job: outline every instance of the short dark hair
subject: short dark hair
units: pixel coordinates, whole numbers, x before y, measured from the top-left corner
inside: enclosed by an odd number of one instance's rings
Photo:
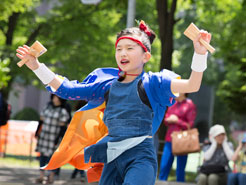
[[[61,104],[61,107],[65,107],[67,100],[60,97],[54,94],[51,94],[50,96],[51,104],[53,104],[52,99],[53,101],[54,96],[56,96],[59,100]]]

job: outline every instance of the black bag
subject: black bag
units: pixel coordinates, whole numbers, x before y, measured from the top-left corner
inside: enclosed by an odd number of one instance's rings
[[[206,174],[206,175],[213,174],[225,173],[226,171],[225,166],[219,165],[202,165],[200,169],[200,172]]]

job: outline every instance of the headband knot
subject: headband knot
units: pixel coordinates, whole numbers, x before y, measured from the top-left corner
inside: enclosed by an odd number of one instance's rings
[[[143,20],[141,20],[139,25],[139,29],[142,31],[143,31],[149,36],[151,36],[151,32],[149,30],[147,26]]]

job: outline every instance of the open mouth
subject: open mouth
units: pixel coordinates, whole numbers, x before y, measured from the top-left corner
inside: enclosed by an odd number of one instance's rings
[[[121,59],[121,64],[124,65],[130,62],[128,61],[130,60],[127,60],[123,59],[122,61]]]

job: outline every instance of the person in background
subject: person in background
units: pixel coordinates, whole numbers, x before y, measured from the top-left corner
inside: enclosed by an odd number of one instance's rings
[[[246,133],[245,133],[243,138],[241,142],[239,144],[235,152],[232,157],[232,161],[236,162],[235,163],[235,166],[234,173],[229,173],[228,176],[228,180],[227,185],[246,185]]]
[[[180,93],[178,97],[176,98],[176,102],[173,106],[169,107],[166,113],[164,120],[164,124],[168,127],[165,138],[165,144],[163,150],[163,154],[161,159],[160,168],[159,179],[165,181],[169,178],[168,177],[174,159],[174,155],[172,153],[172,143],[171,135],[173,131],[176,131],[185,130],[193,127],[196,116],[196,107],[192,100],[187,98],[187,94],[183,93]],[[185,169],[187,161],[187,155],[183,155],[181,156],[177,156],[177,166],[176,173],[177,181],[180,182],[184,182],[185,180]]]
[[[60,141],[62,136],[61,132],[64,132],[64,128],[67,126],[68,122],[71,117],[68,112],[66,108],[66,100],[63,99],[53,94],[51,96],[51,100],[48,104],[42,111],[40,114],[40,117],[39,126],[37,130],[35,135],[37,136],[37,144],[36,151],[40,153],[40,168],[45,166],[49,162],[50,158],[56,149]],[[40,175],[38,179],[36,179],[36,183],[40,183],[49,184],[53,183],[56,170],[54,170],[50,171],[47,182],[45,179],[45,174],[44,170],[40,169]]]
[[[232,144],[227,141],[227,138],[224,126],[220,125],[215,125],[209,129],[209,136],[210,144],[206,145],[203,147],[204,155],[204,160],[203,164],[200,169],[200,172],[198,176],[198,180],[197,184],[200,185],[219,185],[226,184],[227,174],[230,170],[229,164],[229,160],[231,160],[234,153]]]

